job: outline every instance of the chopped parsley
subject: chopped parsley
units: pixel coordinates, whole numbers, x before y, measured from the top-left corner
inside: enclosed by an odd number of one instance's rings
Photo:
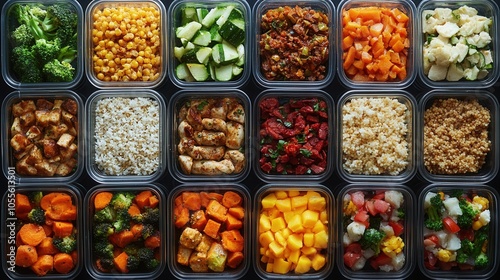
[[[306,137],[304,133],[302,133],[296,136],[296,138],[298,143],[301,144],[306,143]]]
[[[202,101],[197,105],[197,109],[198,111],[202,111],[205,107],[205,106],[209,104],[208,101],[204,100]]]

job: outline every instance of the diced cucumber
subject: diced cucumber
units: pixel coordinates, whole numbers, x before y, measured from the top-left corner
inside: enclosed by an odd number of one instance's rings
[[[221,81],[228,81],[232,79],[233,77],[233,66],[231,65],[223,65],[215,67],[215,72],[216,80]]]
[[[197,8],[196,11],[197,12],[198,22],[202,23],[201,22],[205,17],[208,13],[208,9],[206,8]]]
[[[212,49],[208,47],[201,47],[196,53],[196,57],[199,63],[205,64],[205,66],[208,62],[212,51]]]
[[[186,47],[186,46],[190,41],[184,38],[180,38],[180,39],[182,46]]]
[[[188,42],[185,46],[186,47],[184,47],[186,51],[190,50],[195,48],[195,46],[192,42]]]
[[[244,20],[240,19],[235,19],[233,20],[227,21],[220,27],[219,32],[219,33],[223,39],[227,41],[231,44],[235,46],[237,46],[245,41],[245,24]]]
[[[183,9],[182,7],[181,18],[181,25],[184,25],[192,21],[194,21],[199,22],[197,14],[196,8],[192,7],[184,7]]]
[[[228,20],[240,19],[243,20],[244,18],[243,13],[238,9],[236,8],[232,10],[228,17]]]
[[[208,79],[209,75],[209,73],[205,65],[197,63],[188,63],[186,64],[189,70],[189,71],[196,81],[204,81]]]
[[[231,5],[228,6],[227,5],[223,12],[217,20],[216,23],[217,25],[222,26],[227,20],[231,12],[235,7]]]
[[[202,46],[208,46],[211,42],[211,36],[210,31],[201,29],[193,36],[193,38],[192,42],[197,45]]]
[[[216,64],[217,65],[225,65],[233,63],[237,61],[239,57],[236,48],[224,41],[220,44],[217,44],[213,47],[212,52],[212,56],[213,60]]]
[[[184,55],[186,51],[184,47],[174,47],[174,57],[178,59],[180,62],[183,55]]]
[[[179,79],[184,80],[188,78],[191,74],[186,64],[184,63],[178,64],[175,70],[176,76]]]
[[[199,23],[195,21],[192,21],[181,27],[177,28],[176,33],[177,38],[183,38],[189,40],[191,40],[194,35],[201,29],[202,25]]]
[[[224,12],[225,8],[226,7],[215,7],[217,8],[212,8],[208,13],[203,19],[201,22],[202,25],[207,28],[210,28],[221,15]]]
[[[232,68],[232,72],[233,76],[237,76],[241,74],[243,72],[243,68],[241,67],[239,67],[235,65],[233,65]]]
[[[238,58],[238,60],[235,64],[240,67],[244,65],[245,61],[245,49],[243,44],[241,44],[237,46]]]
[[[212,41],[220,43],[221,41],[222,43],[222,38],[219,33],[219,26],[214,24],[210,29],[211,39]]]
[[[197,60],[196,54],[199,48],[195,48],[193,49],[187,50],[181,58],[181,62],[186,63],[198,63],[198,58]]]
[[[216,66],[212,63],[208,63],[208,66],[207,66],[209,69],[210,76],[212,80],[216,80],[215,67]]]

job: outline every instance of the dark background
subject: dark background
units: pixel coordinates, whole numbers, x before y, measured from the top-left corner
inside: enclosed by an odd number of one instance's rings
[[[332,83],[322,89],[332,96],[336,104],[342,94],[350,90],[341,84],[339,79],[336,75]],[[154,89],[164,97],[168,104],[170,97],[180,89],[174,86],[167,76],[163,83],[158,86]],[[79,94],[84,102],[90,94],[97,90],[88,80],[84,77],[81,83],[72,90]],[[252,107],[256,96],[265,89],[258,86],[252,76],[249,81],[241,89],[249,96],[252,101]],[[252,196],[257,189],[266,184],[257,178],[255,174],[251,171],[249,176],[241,183],[249,189]],[[419,100],[420,96],[431,90],[424,85],[417,77],[414,83],[405,89],[411,93]],[[333,191],[336,196],[340,188],[344,183],[335,171],[332,176],[322,183]],[[166,188],[166,194],[176,186],[180,184],[171,177],[168,171],[165,171],[164,175],[156,181]],[[419,178],[417,174],[410,182],[406,183],[415,193],[418,197],[420,190],[428,184],[428,183]],[[87,190],[98,184],[91,179],[85,170],[77,182]],[[14,90],[8,86],[3,79],[0,79],[0,104],[4,97]],[[423,279],[425,278],[419,270],[417,263],[410,279]],[[7,187],[7,182],[3,174],[0,178],[0,195],[3,195]],[[251,264],[245,279],[256,279],[259,277],[255,273]],[[166,267],[160,279],[172,279],[174,278]],[[77,279],[91,279],[84,267]],[[331,277],[342,278],[342,277],[335,263]],[[500,181],[500,176],[498,176],[487,185],[496,187]],[[492,88],[486,89],[496,94],[500,86],[498,81]],[[90,0],[79,0],[84,12]],[[167,10],[172,0],[162,0]],[[339,0],[332,0],[336,9],[338,8]],[[253,7],[255,0],[249,0],[250,7]],[[0,279],[6,278],[6,274],[2,271]],[[416,7],[421,0],[414,0]],[[6,34],[1,34],[2,40],[5,40]],[[0,0],[0,5],[3,5],[6,1]],[[415,230],[418,228],[409,228],[405,230]],[[0,208],[4,211],[5,205]],[[5,58],[1,56],[2,63]],[[415,256],[415,262],[419,256]],[[167,251],[172,249],[167,247]],[[81,193],[84,197],[85,192]],[[0,137],[6,137],[5,134]],[[4,231],[1,236],[4,237]],[[118,275],[117,278],[123,278]],[[7,155],[2,154],[2,157]],[[7,120],[0,120],[3,122]]]

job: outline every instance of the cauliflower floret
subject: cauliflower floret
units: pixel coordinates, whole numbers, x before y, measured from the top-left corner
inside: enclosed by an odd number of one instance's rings
[[[439,243],[442,247],[446,248],[447,247],[448,237],[448,233],[447,233],[442,230],[441,231],[435,232],[436,237],[438,237]]]
[[[457,9],[456,12],[461,15],[467,15],[471,17],[475,16],[479,13],[478,12],[475,8],[467,6],[468,5],[463,5]]]
[[[362,251],[362,254],[364,258],[368,259],[374,256],[375,254],[375,252],[370,248],[367,249]]]
[[[450,22],[446,22],[445,24],[436,26],[436,30],[439,35],[444,37],[446,38],[450,38],[456,34],[460,29],[460,28],[456,23]]]
[[[366,261],[367,259],[362,256],[355,262],[355,263],[351,269],[354,271],[357,271],[363,269],[366,263]]]
[[[490,210],[488,209],[486,209],[479,214],[479,218],[478,219],[480,223],[484,226],[488,224],[489,224],[490,220]]]
[[[398,191],[391,190],[385,192],[385,201],[389,203],[395,208],[400,208],[402,204],[404,201],[404,197],[402,193]]]
[[[388,256],[392,258],[394,258],[397,254],[401,253],[405,245],[401,237],[393,236],[386,238],[382,243],[382,251]]]
[[[446,78],[447,81],[458,81],[463,78],[464,71],[463,70],[460,66],[459,68],[456,63],[453,63],[449,66]]]
[[[394,268],[395,271],[398,271],[404,266],[405,262],[405,257],[404,253],[399,253],[392,259],[391,263]]]
[[[446,77],[448,69],[448,66],[442,66],[434,64],[429,68],[428,78],[433,81],[437,81],[444,80]]]
[[[430,200],[433,197],[437,195],[437,193],[432,192],[428,192],[425,197],[424,200],[424,209],[426,209],[431,205]]]
[[[353,242],[349,237],[348,233],[346,233],[348,232],[344,233],[342,240],[344,246],[348,246],[349,245]]]
[[[451,197],[446,199],[443,201],[443,204],[447,211],[450,216],[455,216],[462,215],[462,211],[460,208],[459,204],[459,200],[455,197]]]
[[[354,242],[359,241],[364,233],[366,227],[364,224],[354,221],[348,225],[347,228],[347,233],[350,240]]]
[[[452,21],[455,19],[452,10],[448,8],[437,8],[434,10],[435,12],[434,16],[437,20],[438,24],[443,24],[447,22]]]
[[[389,272],[395,269],[394,268],[392,265],[381,265],[383,266],[379,266],[379,268],[380,270],[385,272]]]
[[[455,251],[461,248],[461,240],[454,234],[448,234],[446,238],[446,246],[442,246],[445,248],[451,251]]]

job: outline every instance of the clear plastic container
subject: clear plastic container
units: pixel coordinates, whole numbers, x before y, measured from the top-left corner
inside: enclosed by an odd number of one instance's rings
[[[336,236],[336,209],[334,197],[330,189],[322,185],[301,183],[296,185],[290,184],[271,184],[263,186],[257,190],[254,196],[253,263],[256,274],[263,279],[327,279],[334,267],[334,263]],[[289,270],[292,261],[298,261],[299,271]],[[266,243],[272,240],[268,246],[262,247],[264,241]],[[270,258],[274,258],[274,263],[266,263]],[[289,248],[295,248],[293,244],[297,245],[297,251]],[[276,253],[283,256],[275,257]]]
[[[223,181],[240,182],[246,178],[250,171],[250,160],[252,156],[251,143],[251,134],[252,128],[250,99],[243,91],[236,89],[228,89],[221,88],[213,89],[182,90],[173,95],[169,102],[168,124],[167,131],[171,132],[168,138],[171,153],[168,157],[168,166],[170,174],[180,182],[199,181]],[[190,107],[193,111],[194,117],[185,117]],[[229,130],[221,136],[231,122],[233,129],[231,134]],[[242,137],[234,137],[240,129],[244,131]],[[228,146],[227,136],[231,136],[234,141]],[[179,126],[185,127],[182,138],[179,131]],[[205,141],[216,141],[206,147]],[[207,122],[205,125],[198,122],[202,119]],[[208,120],[214,120],[212,127]],[[230,151],[234,154],[231,156],[226,153]],[[237,105],[233,109],[231,104]],[[197,121],[199,127],[195,127]],[[189,118],[194,118],[190,122]],[[210,107],[211,112],[207,111]],[[193,136],[189,137],[192,132]]]
[[[432,88],[488,88],[494,85],[500,76],[500,56],[499,51],[500,11],[498,6],[498,2],[487,0],[474,0],[456,1],[436,0],[426,1],[421,2],[418,7],[417,17],[419,18],[418,31],[419,37],[415,46],[417,54],[417,61],[418,73],[422,81],[428,86]],[[493,19],[488,32],[491,37],[490,50],[492,59],[491,66],[484,78],[473,80],[462,78],[457,81],[451,77],[453,81],[448,81],[446,78],[438,81],[431,80],[425,72],[426,65],[424,62],[424,44],[428,38],[427,37],[424,28],[424,23],[428,14],[424,11],[433,10],[437,8],[447,8],[453,10],[457,9],[465,5],[477,9],[478,15]],[[445,53],[457,53],[456,49],[448,50]],[[436,73],[442,72],[437,68]],[[469,60],[466,57],[463,61]],[[466,45],[470,45],[468,41]],[[468,21],[468,18],[463,21]],[[470,43],[474,45],[477,43]],[[466,69],[462,66],[460,68]]]
[[[332,82],[335,74],[335,49],[336,39],[334,30],[336,22],[335,19],[335,7],[332,1],[327,1],[311,0],[307,1],[297,0],[286,1],[280,0],[272,0],[270,1],[257,1],[253,7],[253,18],[254,30],[252,36],[255,39],[253,52],[253,75],[257,83],[264,87],[271,88],[287,88],[305,87],[318,89],[323,88]],[[311,81],[306,78],[304,80],[288,79],[280,79],[272,80],[264,76],[262,66],[263,60],[260,54],[261,46],[260,40],[263,34],[261,25],[262,21],[262,17],[267,11],[286,6],[293,7],[297,6],[302,9],[309,8],[315,11],[320,12],[326,15],[328,19],[328,23],[325,28],[328,28],[328,57],[323,63],[325,69],[321,74],[325,77],[319,80]],[[302,55],[307,56],[310,50],[303,48],[299,51],[299,49],[288,56],[297,55]],[[289,65],[288,59],[294,58],[282,58],[284,65]],[[305,75],[307,75],[306,69],[302,69]],[[290,31],[292,35],[295,31]],[[285,51],[280,49],[278,52]],[[280,56],[275,58],[279,60]],[[290,72],[295,71],[293,68]],[[278,53],[273,55],[279,55]]]
[[[414,227],[417,228],[415,245],[419,248],[417,251],[419,270],[427,277],[431,279],[483,279],[494,278],[497,271],[499,263],[498,246],[499,242],[498,207],[498,192],[492,187],[485,185],[475,185],[463,186],[444,184],[432,184],[427,186],[421,191],[416,209],[418,209],[418,224]],[[428,261],[428,252],[424,244],[424,240],[431,236],[433,232],[424,226],[425,214],[424,205],[427,196],[431,197],[432,193],[444,192],[445,198],[452,195],[456,191],[461,191],[470,198],[473,199],[473,194],[487,199],[491,219],[487,227],[482,227],[479,231],[485,231],[487,238],[487,245],[484,245],[485,253],[488,258],[488,262],[486,266],[482,268],[476,268],[470,269],[467,264],[465,270],[461,270],[456,266],[452,266],[450,270],[441,269],[439,262],[432,267]],[[438,242],[446,248],[450,248],[442,243],[440,236],[450,239],[462,236],[467,236],[473,240],[480,235],[473,229],[474,234],[470,234],[470,230],[461,230],[455,234],[450,233],[447,228],[441,231],[442,235],[437,234]],[[452,253],[457,250],[449,249]],[[479,201],[472,200],[472,204]],[[466,261],[469,263],[473,259]]]
[[[166,27],[166,10],[163,2],[156,0],[95,0],[90,2],[86,9],[86,35],[85,40],[86,62],[86,76],[91,83],[98,88],[126,88],[130,87],[145,88],[152,88],[158,86],[165,78],[167,74]],[[128,20],[135,9],[145,12],[143,18]],[[116,35],[117,30],[122,30],[121,24],[128,34]],[[102,22],[99,30],[94,30],[95,21]],[[152,21],[151,17],[156,20],[148,25],[145,21]],[[95,67],[101,67],[101,72],[97,73]],[[96,13],[100,13],[100,17],[96,17]],[[99,33],[103,32],[102,36],[98,37]],[[114,60],[107,64],[110,59]],[[117,53],[122,55],[111,55]],[[130,37],[134,39],[125,39]],[[99,45],[95,46],[98,41]]]
[[[17,4],[24,5],[43,5],[45,8],[54,4],[60,4],[62,1],[54,0],[47,0],[42,2],[30,0],[11,0],[5,2],[2,9],[1,20],[1,29],[3,34],[1,42],[2,70],[2,75],[5,82],[10,86],[16,89],[39,89],[43,88],[60,89],[69,89],[75,87],[81,80],[84,74],[83,50],[84,30],[83,24],[84,20],[83,10],[78,1],[72,0],[64,1],[64,3],[70,6],[72,10],[76,13],[78,18],[77,31],[77,57],[71,63],[75,71],[74,78],[68,82],[42,82],[32,83],[22,82],[20,77],[12,70],[15,66],[10,58],[15,45],[11,38],[10,34],[16,29],[19,24],[13,15],[13,9]]]
[[[429,92],[422,97],[419,102],[419,115],[418,120],[419,124],[418,141],[418,169],[419,173],[425,180],[435,183],[443,183],[447,182],[458,183],[471,183],[475,184],[488,182],[494,178],[498,173],[499,165],[498,161],[500,149],[498,141],[500,131],[498,125],[500,116],[498,100],[494,95],[485,90],[448,90],[443,89],[439,90],[434,90]],[[424,134],[424,117],[425,111],[429,109],[435,101],[442,99],[446,100],[450,98],[465,101],[477,100],[479,104],[489,110],[490,116],[490,123],[487,127],[488,138],[491,143],[490,150],[484,159],[484,163],[476,173],[471,172],[465,173],[463,172],[455,174],[438,174],[429,170],[425,163],[426,157],[424,151],[425,147]],[[467,155],[464,150],[465,147],[458,147],[464,154],[463,156],[469,158],[468,161],[477,162],[479,155],[471,152],[470,155],[477,155],[473,158]],[[471,135],[465,130],[464,140]],[[449,168],[457,168],[462,165],[453,164]],[[455,126],[454,133],[459,133],[459,126]],[[466,159],[458,159],[457,157],[456,162],[462,162]],[[471,116],[470,123],[474,120],[475,116]]]
[[[171,3],[168,12],[168,34],[169,42],[168,46],[169,64],[169,76],[171,81],[177,86],[181,88],[204,87],[227,87],[236,88],[245,84],[249,79],[251,72],[252,62],[250,58],[253,39],[251,35],[251,10],[248,2],[243,0],[236,0],[232,1],[224,0],[203,0],[199,1],[183,0],[176,0]],[[208,60],[205,64],[205,74],[208,74],[208,78],[204,80],[200,77],[198,82],[192,75],[188,78],[182,80],[177,74],[179,65],[182,64],[177,57],[177,47],[180,53],[185,53],[189,48],[194,46],[180,40],[176,35],[176,29],[188,23],[183,21],[182,16],[186,8],[197,8],[200,15],[210,11],[215,8],[220,8],[221,12],[215,12],[214,14],[223,13],[223,7],[231,6],[240,11],[243,17],[245,33],[243,42],[241,43],[242,49],[241,53],[242,57],[237,62],[233,63],[233,72],[230,78],[217,79],[217,73],[219,72],[212,61],[212,55],[210,54]],[[208,28],[210,22],[207,20],[203,29],[208,29],[209,32],[217,32],[216,28],[212,30],[213,26],[219,26],[216,22]],[[205,47],[212,49],[219,40],[209,42],[208,46],[195,45],[200,48]],[[197,21],[199,15],[194,15],[194,19],[189,19],[189,21]],[[193,43],[194,37],[187,41]],[[201,9],[207,9],[202,12]],[[199,61],[194,64],[200,64]],[[240,46],[232,46],[238,48]],[[237,54],[240,55],[240,50]],[[179,49],[184,48],[184,50]]]
[[[415,255],[416,250],[414,241],[415,235],[415,229],[413,209],[416,207],[416,198],[411,189],[404,185],[390,184],[354,184],[344,186],[339,192],[337,199],[337,210],[339,215],[342,215],[337,227],[338,233],[337,265],[342,275],[349,279],[403,279],[409,277],[416,266]],[[349,238],[346,230],[347,226],[343,221],[351,221],[351,216],[359,216],[352,212],[347,219],[346,211],[350,211],[346,203],[354,202],[353,193],[356,198],[362,198],[361,204],[373,200],[374,212],[365,212],[369,217],[369,223],[375,223],[373,218],[384,215],[390,215],[385,222],[383,218],[380,227],[378,230],[386,234],[382,242],[398,240],[399,237],[404,244],[401,252],[396,254],[395,259],[386,254],[382,248],[378,256],[367,259],[365,264],[360,270],[354,270],[348,267],[345,261],[349,259],[349,256],[354,256],[357,252],[353,249],[355,245],[344,245],[347,244],[357,244]],[[389,204],[388,212],[384,212],[380,213],[377,209],[382,209],[375,206],[377,204],[382,205]],[[401,209],[404,216],[403,220],[396,214],[392,214],[395,209]],[[384,265],[388,265],[387,269],[391,271],[384,271],[379,267]],[[375,270],[372,266],[372,262],[378,265],[379,269]],[[392,259],[390,262],[383,262],[386,256]],[[395,263],[401,267],[397,270],[393,270],[397,267]],[[362,254],[369,254],[364,249]],[[396,253],[392,250],[389,254]],[[377,202],[373,199],[383,202],[381,203]],[[391,192],[389,197],[387,191]],[[361,210],[355,213],[362,213]],[[404,259],[400,258],[404,255]]]
[[[415,46],[418,36],[416,29],[418,19],[416,16],[416,7],[413,1],[407,0],[368,1],[366,0],[342,0],[338,7],[338,12],[336,22],[339,27],[337,30],[337,38],[338,42],[336,51],[337,53],[337,71],[341,82],[351,88],[362,89],[369,89],[381,87],[404,88],[408,87],[414,80],[416,76],[417,64],[415,59],[416,55]],[[398,77],[391,79],[389,75],[389,80],[385,81],[379,81],[375,77],[373,81],[359,81],[349,77],[344,69],[344,61],[343,56],[344,52],[343,41],[343,16],[344,11],[354,8],[359,8],[362,7],[375,7],[392,9],[397,8],[409,18],[406,28],[407,38],[409,41],[409,45],[406,58],[406,76],[402,78]],[[394,31],[390,35],[390,39],[398,32]],[[372,55],[371,51],[367,52]],[[363,40],[364,38],[359,39]]]
[[[91,178],[100,183],[120,183],[133,181],[144,183],[152,182],[159,178],[164,172],[166,168],[166,157],[167,151],[164,147],[166,142],[166,105],[162,96],[153,90],[143,89],[137,90],[99,90],[95,92],[87,99],[86,106],[87,119],[88,123],[88,142],[86,154],[87,157],[86,168]],[[152,145],[158,145],[158,151],[150,150],[146,152],[146,146],[139,142],[135,143],[132,138],[127,138],[127,142],[119,143],[116,134],[124,132],[110,126],[100,137],[102,138],[107,137],[109,141],[116,142],[118,146],[124,149],[123,154],[115,150],[110,150],[108,157],[108,161],[104,160],[105,155],[99,155],[104,159],[100,160],[96,160],[96,121],[98,114],[96,111],[98,103],[102,100],[109,99],[120,98],[129,100],[141,98],[157,103],[158,107],[158,111],[147,112],[152,120],[158,117],[158,139],[143,139],[147,142],[152,141]],[[137,136],[146,136],[137,130],[137,125],[141,125],[145,129],[149,129],[156,124],[146,123],[138,123],[139,119],[131,119],[129,123],[114,121],[115,125],[121,125],[122,128],[130,127],[130,132],[141,133]],[[146,112],[143,107],[139,108],[136,104],[130,102],[127,106],[139,117],[144,120]],[[126,160],[127,152],[144,156],[135,163]],[[98,166],[99,162],[103,164],[107,162],[107,166]],[[113,157],[116,160],[114,165],[110,162]],[[112,167],[121,166],[120,171]],[[150,106],[142,101],[143,106]],[[104,106],[109,109],[111,105]],[[149,132],[154,133],[154,128]],[[143,153],[137,152],[142,149]]]
[[[166,222],[165,215],[167,206],[166,204],[165,187],[159,184],[149,184],[145,183],[135,184],[125,183],[121,185],[97,185],[88,190],[84,202],[85,215],[84,218],[84,225],[86,238],[85,251],[85,259],[86,269],[90,276],[96,279],[154,279],[159,278],[165,268],[166,262],[166,251],[168,238],[166,232]],[[96,226],[94,218],[96,211],[94,204],[96,198],[100,193],[111,192],[113,196],[119,193],[123,193],[127,198],[121,201],[127,201],[131,197],[127,194],[133,194],[133,201],[140,210],[142,215],[148,209],[159,209],[159,220],[158,225],[153,225],[154,231],[153,235],[159,234],[160,243],[158,247],[150,247],[154,252],[154,256],[158,261],[157,266],[153,269],[148,269],[148,265],[140,261],[138,271],[118,272],[116,267],[106,272],[100,270],[96,264],[98,257],[94,249],[95,244],[99,241],[94,236],[94,230]],[[155,197],[158,201],[157,206],[149,204],[151,199],[144,200],[144,203],[139,203],[136,199],[137,195],[147,194],[150,197]],[[145,241],[141,241],[138,236],[136,240],[137,249],[144,248]],[[134,226],[141,223],[131,222],[131,228],[127,230],[134,232]],[[115,247],[119,246],[113,243],[113,238],[109,237],[107,241]],[[113,207],[108,204],[108,207]]]
[[[169,237],[168,269],[176,278],[183,279],[239,279],[245,276],[250,267],[251,257],[251,212],[250,195],[247,189],[244,185],[238,184],[202,183],[188,183],[176,187],[170,192],[168,200],[167,221],[167,233]],[[236,239],[243,237],[242,245],[243,260],[238,265],[233,268],[229,267],[226,259],[223,271],[214,271],[200,264],[199,268],[200,272],[193,271],[190,265],[183,265],[178,262],[180,246],[180,238],[185,229],[194,225],[187,224],[177,227],[175,218],[178,214],[179,209],[183,208],[183,193],[192,193],[196,196],[200,194],[201,209],[197,210],[191,210],[186,208],[190,215],[196,211],[202,211],[206,213],[207,224],[213,222],[221,224],[216,234],[218,239],[210,239],[208,234],[212,232],[208,230],[201,223],[199,229],[191,228],[198,232],[192,236],[198,236],[198,234],[205,236],[191,246],[197,246],[189,252],[191,257],[198,251],[202,259],[205,252],[210,259],[211,253],[209,248],[213,247],[215,243],[222,244],[218,241],[223,235],[225,231],[237,231],[241,237],[236,237]],[[227,217],[233,219],[239,219],[228,206],[235,208],[239,207],[243,208],[244,214],[241,220],[241,227],[233,225],[231,229],[228,229],[228,222],[219,221],[208,213],[204,200],[206,199],[219,201],[221,207],[227,210]],[[239,195],[242,200],[238,203],[227,204],[223,199],[225,192]],[[210,244],[206,241],[215,241]],[[210,260],[209,263],[215,263]],[[203,260],[199,261],[203,264]],[[197,201],[196,199],[190,202]]]
[[[84,104],[79,95],[72,91],[66,90],[27,90],[11,92],[2,102],[2,132],[4,136],[2,140],[3,161],[2,168],[4,174],[7,178],[11,168],[22,171],[15,171],[16,181],[23,183],[68,183],[73,182],[79,178],[84,168],[84,155],[83,151],[85,134]],[[55,100],[71,100],[76,102],[76,108],[71,108],[70,111],[77,110],[75,115],[68,113],[66,105],[61,105],[58,101],[57,106],[62,107],[61,113],[57,113],[51,106],[51,111],[39,110],[41,107],[48,109],[48,103],[37,106],[37,100],[44,99],[53,104]],[[29,135],[19,134],[23,136],[13,142],[20,143],[19,153],[15,151],[11,145],[13,124],[18,131],[29,125]],[[73,137],[72,141],[65,141],[58,144],[61,135],[64,137],[69,136]],[[16,103],[20,105],[16,111],[20,111],[18,118],[14,117],[13,108]],[[22,114],[23,110],[20,101],[33,101],[33,103],[24,102],[27,113]],[[43,141],[44,150],[39,149],[33,144]],[[45,136],[54,140],[55,144],[41,139]],[[48,117],[49,112],[53,118],[49,121],[42,119]],[[39,109],[38,121],[35,111]],[[45,147],[55,149],[45,151]],[[40,121],[40,125],[35,124]]]
[[[81,192],[83,188],[79,185],[63,184],[58,183],[50,184],[24,184],[16,185],[10,183],[3,197],[2,221],[6,222],[2,225],[2,230],[5,234],[1,244],[2,250],[2,267],[5,275],[11,279],[29,279],[33,280],[38,279],[75,279],[79,274],[83,266],[84,241],[83,236],[83,221],[82,202],[83,198]],[[60,273],[55,270],[49,272],[43,276],[39,276],[29,267],[24,268],[16,265],[17,248],[22,244],[17,233],[21,228],[22,225],[29,223],[27,217],[27,213],[16,213],[16,204],[22,199],[16,198],[19,195],[26,195],[29,200],[32,193],[39,192],[44,196],[53,193],[57,193],[71,196],[72,205],[76,206],[76,218],[65,222],[71,222],[73,225],[73,232],[76,233],[76,253],[77,261],[69,272],[65,273]],[[51,235],[45,237],[57,238],[52,232]],[[42,250],[39,245],[36,245],[37,250]],[[47,255],[55,256],[55,254],[51,254],[47,251]],[[47,217],[56,217],[51,214]],[[55,212],[53,215],[59,214]]]
[[[323,181],[330,177],[334,170],[335,144],[336,138],[332,135],[336,130],[335,125],[335,108],[333,98],[324,91],[316,90],[309,90],[291,89],[286,91],[278,90],[264,90],[256,99],[254,114],[254,123],[259,126],[255,128],[255,153],[253,163],[254,172],[262,181],[269,182],[286,181],[290,180],[299,181]],[[290,108],[291,112],[287,115],[282,108],[286,105],[289,109],[292,100],[297,102],[308,101],[294,108]],[[280,106],[283,117],[279,117],[270,112],[275,106]],[[265,136],[261,134],[261,130],[269,129],[275,125],[279,126],[271,133],[265,131]],[[296,127],[301,131],[290,136],[285,136]],[[294,111],[299,113],[291,120],[287,119]],[[307,125],[312,126],[306,135],[303,131]],[[319,151],[317,146],[319,142],[323,142]],[[262,109],[267,107],[268,112],[262,112]],[[311,154],[318,150],[318,154]],[[295,159],[299,162],[291,163]],[[281,134],[279,130],[285,129]],[[326,127],[320,126],[326,123]],[[283,139],[277,139],[280,135]]]
[[[350,183],[369,182],[384,182],[403,183],[409,181],[415,174],[417,170],[416,159],[416,129],[417,103],[414,97],[406,91],[390,89],[382,89],[378,90],[353,90],[346,93],[341,97],[337,105],[338,119],[338,161],[337,166],[340,177]],[[392,127],[393,133],[405,129],[408,131],[399,135],[390,134],[392,131],[385,131],[377,127],[373,127],[368,131],[362,130],[362,123],[359,123],[359,127],[351,127],[351,138],[354,142],[350,148],[346,147],[350,152],[359,154],[360,145],[370,140],[371,145],[376,145],[373,149],[377,148],[384,145],[390,136],[397,142],[393,145],[388,145],[384,151],[380,151],[376,150],[370,153],[375,153],[378,158],[375,162],[374,157],[367,157],[364,161],[353,156],[348,157],[344,151],[344,141],[346,141],[343,130],[345,118],[344,113],[344,106],[354,100],[367,99],[387,99],[399,101],[398,102],[407,108],[403,116],[404,122],[396,125],[402,126],[400,128]],[[394,167],[390,165],[391,160],[380,161],[382,155],[390,155],[391,153],[393,157],[400,156],[401,158],[393,159],[396,164]],[[365,116],[371,112],[377,114],[383,112],[374,112],[368,108],[364,108],[362,112]],[[388,110],[384,113],[391,113],[391,117],[402,116],[393,110]],[[349,157],[350,162],[349,165],[352,171],[349,171],[346,166],[346,162]],[[388,123],[380,123],[386,126],[386,130],[390,128]],[[369,118],[363,117],[367,122]],[[367,132],[362,136],[361,132]],[[367,151],[363,153],[367,156]],[[406,154],[406,158],[402,157]],[[380,139],[380,137],[387,137]]]

